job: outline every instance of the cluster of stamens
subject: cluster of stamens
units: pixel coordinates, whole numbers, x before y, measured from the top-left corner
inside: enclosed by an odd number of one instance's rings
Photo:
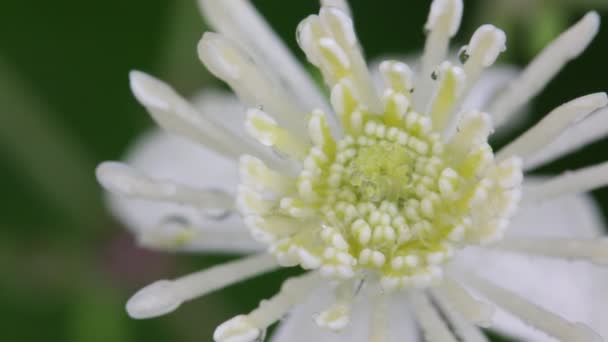
[[[360,65],[357,43],[350,20],[339,11],[329,9],[304,21],[298,31],[299,42],[311,62],[319,67],[331,90],[331,104],[341,123],[342,138],[335,139],[324,112],[315,109],[308,119],[308,139],[282,126],[261,108],[249,110],[246,125],[252,136],[277,152],[299,162],[298,174],[289,176],[269,168],[260,160],[248,156],[241,159],[241,185],[237,202],[254,237],[270,245],[270,250],[284,266],[300,265],[306,269],[319,269],[322,275],[336,279],[358,277],[377,278],[386,289],[426,287],[442,278],[442,264],[450,259],[455,249],[471,243],[480,243],[500,237],[518,201],[522,167],[516,158],[496,162],[487,138],[493,129],[488,114],[475,111],[453,114],[466,88],[467,70],[444,61],[432,74],[431,81],[437,83],[423,113],[415,105],[413,73],[406,64],[395,61],[384,61],[379,67],[386,86],[383,96],[376,101],[370,94],[371,81],[365,65]],[[471,58],[478,58],[476,47]]]
[[[500,236],[519,196],[517,188],[521,178],[516,158],[495,164],[490,146],[478,135],[489,132],[487,115],[477,112],[465,116],[458,133],[446,147],[439,133],[433,131],[430,118],[408,109],[399,113],[392,111],[388,97],[385,114],[379,115],[359,111],[361,129],[352,131],[337,142],[333,139],[323,113],[315,111],[309,121],[309,133],[312,145],[301,159],[302,168],[297,177],[278,176],[286,183],[278,196],[262,192],[254,192],[246,184],[271,171],[258,160],[248,157],[242,159],[241,169],[245,185],[241,187],[240,205],[255,236],[270,244],[272,252],[283,266],[300,265],[306,269],[319,269],[324,276],[345,279],[357,276],[377,277],[386,289],[427,286],[442,277],[442,264],[449,260],[455,248],[465,243],[478,243]],[[248,125],[254,136],[268,138],[278,150],[290,150],[271,138],[280,136],[280,127],[264,113],[256,109],[250,111]]]

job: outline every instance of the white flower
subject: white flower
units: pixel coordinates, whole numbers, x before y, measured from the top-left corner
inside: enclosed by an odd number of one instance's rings
[[[606,93],[590,94],[565,103],[494,155],[487,137],[537,94],[568,61],[581,53],[597,32],[600,17],[593,11],[554,41],[501,91],[484,74],[506,47],[506,36],[491,24],[480,27],[459,54],[459,61],[445,61],[450,37],[459,29],[463,6],[462,0],[434,0],[426,25],[427,43],[417,72],[401,61],[387,60],[378,65],[384,84],[378,89],[362,56],[345,1],[323,1],[320,14],[307,17],[298,28],[297,40],[310,62],[319,68],[331,93],[329,104],[290,53],[246,0],[201,0],[203,10],[219,33],[205,33],[199,45],[199,56],[210,71],[229,85],[248,108],[245,112],[229,94],[206,94],[192,105],[164,83],[138,71],[131,74],[131,87],[136,97],[163,129],[190,141],[156,132],[145,137],[127,158],[136,168],[113,162],[101,163],[96,173],[103,186],[117,195],[110,202],[116,214],[132,227],[142,245],[157,249],[260,253],[172,280],[160,280],[142,289],[129,300],[126,308],[133,318],[148,318],[171,312],[184,302],[279,267],[302,266],[305,274],[287,279],[279,292],[250,313],[227,320],[213,333],[216,341],[254,341],[262,336],[266,328],[286,316],[273,341],[420,341],[416,321],[429,341],[485,341],[478,326],[492,327],[523,338],[537,340],[596,341],[608,335],[605,319],[607,273],[591,264],[608,263],[608,244],[599,237],[602,225],[591,201],[580,193],[608,184],[608,164],[604,163],[551,178],[523,183],[522,173],[604,136],[608,114]]]

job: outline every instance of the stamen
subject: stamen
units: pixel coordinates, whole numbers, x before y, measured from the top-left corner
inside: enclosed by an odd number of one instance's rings
[[[347,54],[351,64],[352,77],[359,96],[361,97],[361,102],[369,108],[369,110],[375,113],[382,113],[382,107],[381,102],[373,85],[372,79],[365,60],[359,46],[355,32],[352,20],[346,13],[334,8],[321,8],[319,15],[321,21],[325,27],[333,36]]]
[[[295,304],[302,300],[313,288],[319,281],[318,273],[311,272],[302,276],[290,278],[284,282],[279,293],[268,300],[263,300],[258,307],[247,315],[239,315],[223,323],[217,327],[214,333],[214,340],[218,342],[253,342],[259,337],[260,332],[282,318],[291,308]]]
[[[264,253],[215,266],[174,280],[159,280],[138,291],[127,303],[126,310],[132,318],[141,319],[156,317],[172,312],[184,302],[204,295],[254,276],[270,271],[279,267],[273,257]]]
[[[450,126],[455,117],[451,115],[453,106],[456,104],[464,89],[466,81],[466,77],[462,68],[453,66],[448,62],[443,62],[439,68],[438,72],[439,74],[433,97],[430,103],[430,107],[427,109],[427,113],[431,118],[434,130],[441,133],[445,128]]]
[[[446,277],[439,285],[437,289],[437,294],[446,299],[456,311],[469,321],[475,324],[486,327],[491,325],[494,313],[494,307],[489,304],[475,298],[464,288],[458,283],[450,277]]]
[[[462,0],[434,0],[431,6],[430,12],[425,27],[428,32],[423,55],[421,61],[421,70],[416,79],[416,87],[414,104],[417,111],[421,112],[425,110],[431,94],[432,83],[431,74],[441,61],[445,59],[447,52],[450,38],[456,34],[460,25],[462,16],[463,6]]]
[[[506,50],[506,36],[504,32],[492,25],[485,24],[479,27],[473,35],[468,45],[463,47],[459,54],[460,59],[463,64],[464,74],[465,74],[466,84],[458,100],[458,104],[454,106],[454,110],[458,111],[460,106],[479,79],[484,69],[492,66],[500,54]],[[449,131],[448,136],[453,132]],[[452,121],[457,122],[457,120]],[[453,129],[453,127],[448,128]]]
[[[373,301],[373,306],[371,315],[370,342],[389,342],[389,323],[387,315],[388,309],[388,299],[386,295],[381,293],[372,299]]]
[[[242,155],[239,160],[239,169],[240,179],[243,184],[246,185],[259,192],[267,190],[272,192],[275,194],[285,194],[294,190],[294,185],[295,179],[292,178],[268,168],[260,159],[249,155]]]
[[[347,1],[345,0],[321,0],[321,6],[324,7],[333,7],[337,8],[342,11],[350,17],[352,17],[352,15],[350,7]]]
[[[302,111],[312,108],[319,108],[330,114],[327,102],[307,72],[291,52],[249,1],[239,0],[199,0],[202,12],[209,23],[218,31],[243,46],[255,56],[257,61],[262,62],[266,71],[270,70],[280,78],[282,87],[286,88],[287,92],[291,94],[290,99],[298,100]],[[331,5],[347,9],[348,5],[342,0],[333,0]]]
[[[412,70],[404,63],[397,61],[383,61],[379,66],[379,68],[386,86],[394,91],[409,97],[414,87],[414,76]]]
[[[557,315],[539,306],[528,301],[522,297],[516,294],[498,286],[478,276],[474,272],[470,272],[463,270],[458,270],[461,280],[470,286],[505,310],[516,316],[530,326],[545,332],[560,341],[595,342],[599,342],[603,340],[597,334],[584,324],[580,323],[572,323]]]
[[[252,237],[258,241],[266,243],[271,243],[283,238],[290,236],[305,228],[305,222],[292,218],[275,215],[259,216],[252,215],[244,217],[245,224],[250,230]]]
[[[251,214],[254,215],[263,215],[270,212],[274,208],[278,205],[277,201],[271,199],[267,199],[253,189],[245,185],[242,184],[237,188],[236,205],[238,209],[242,214],[247,215]]]
[[[347,280],[338,285],[335,291],[336,301],[330,308],[320,313],[315,319],[318,326],[338,332],[344,329],[350,322],[351,305],[354,294],[354,290],[353,281]]]
[[[542,150],[542,148],[552,141],[569,126],[578,122],[594,111],[607,105],[608,99],[606,93],[596,93],[581,97],[566,103],[558,107],[545,116],[542,120],[535,125],[498,152],[497,156],[497,160],[503,160],[511,156],[517,155],[524,160],[524,166],[527,158]]]
[[[270,113],[279,120],[280,124],[296,136],[300,136],[305,126],[302,110],[294,105],[295,101],[276,80],[271,79],[269,74],[265,74],[256,63],[254,59],[238,46],[221,35],[216,33],[206,32],[198,45],[199,57],[209,71],[229,85],[243,102],[252,107],[262,106],[266,112]]]
[[[545,86],[569,61],[578,57],[587,47],[598,32],[600,21],[599,15],[595,12],[589,12],[577,23],[559,36],[538,55],[516,79],[512,81],[506,90],[493,102],[488,111],[493,115],[496,126],[500,125],[504,122],[523,105],[540,92]]]
[[[565,130],[555,141],[551,143],[536,154],[528,159],[526,163],[526,169],[531,169],[542,165],[562,156],[579,149],[604,137],[608,134],[608,108],[604,108],[588,117],[581,122]]]
[[[370,74],[357,41],[352,21],[345,13],[336,8],[323,7],[318,16],[310,16],[301,22],[297,31],[298,42],[310,62],[320,69],[328,85],[331,89],[343,79],[350,79],[356,91],[357,100],[371,111],[380,114],[382,110],[382,104],[373,84]]]
[[[410,295],[409,299],[414,308],[414,312],[426,338],[430,341],[453,342],[457,342],[456,338],[452,333],[449,328],[432,305],[427,295],[421,292],[415,292]]]
[[[488,247],[519,253],[557,258],[576,260],[583,260],[592,262],[602,266],[608,265],[608,239],[598,239],[548,238],[506,238]]]
[[[493,131],[491,118],[488,114],[474,110],[464,112],[461,116],[460,122],[458,123],[456,133],[452,136],[447,145],[447,147],[453,157],[457,160],[462,160],[475,148],[487,144],[488,137]],[[491,158],[491,150],[489,152]]]
[[[191,205],[197,208],[230,210],[234,208],[232,196],[220,190],[205,190],[179,184],[164,180],[154,179],[135,169],[130,167],[125,164],[116,162],[104,162],[99,165],[96,170],[96,174],[100,183],[109,191],[129,197]]]
[[[608,162],[604,162],[599,164],[573,171],[569,171],[559,176],[554,177],[538,185],[533,185],[526,191],[524,199],[525,203],[536,203],[557,198],[563,196],[587,192],[608,185]]]
[[[280,127],[276,121],[265,112],[259,109],[252,108],[247,111],[246,128],[249,134],[263,145],[276,148],[277,150],[286,154],[292,158],[298,160],[303,160],[308,153],[310,144],[295,137],[289,132]]]

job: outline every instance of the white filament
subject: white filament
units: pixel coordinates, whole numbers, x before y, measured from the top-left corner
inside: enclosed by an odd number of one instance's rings
[[[489,111],[494,117],[496,127],[504,122],[523,105],[540,92],[549,81],[571,60],[579,56],[588,46],[599,29],[600,17],[596,12],[589,12],[577,23],[558,37],[541,52],[527,67],[518,78],[512,81],[506,90],[491,105]]]

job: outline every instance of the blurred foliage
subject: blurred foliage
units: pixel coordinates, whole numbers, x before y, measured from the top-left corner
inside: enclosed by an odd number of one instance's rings
[[[167,80],[186,96],[206,86],[222,86],[207,73],[196,57],[195,46],[205,28],[194,1],[146,0],[87,2],[68,0],[26,2],[7,0],[0,5],[0,150],[1,186],[3,190],[0,242],[0,265],[4,273],[0,288],[4,341],[197,341],[207,339],[214,326],[231,316],[254,307],[261,298],[271,295],[278,287],[284,274],[270,274],[216,293],[186,305],[175,314],[148,321],[131,321],[123,311],[124,302],[134,290],[155,279],[174,276],[209,266],[228,257],[163,255],[135,248],[125,229],[110,218],[103,205],[102,194],[94,178],[94,167],[99,161],[119,158],[130,142],[151,126],[151,121],[130,94],[127,77],[129,69],[141,69]],[[509,52],[502,61],[522,65],[547,42],[591,7],[601,4],[603,18],[607,18],[606,1],[588,0],[549,0],[521,1],[502,0],[498,1],[467,1],[463,29],[455,40],[464,44],[478,23],[493,22],[509,32]],[[369,59],[383,55],[411,53],[422,47],[428,2],[395,0],[379,2],[352,0],[357,29]],[[582,57],[568,66],[536,101],[527,123],[534,122],[556,105],[580,95],[605,89],[605,79],[596,76],[607,55],[608,30],[603,27],[596,41]],[[317,2],[312,0],[293,1],[287,7],[284,0],[259,0],[254,2],[300,58],[295,41],[295,27],[302,17],[317,10]],[[593,163],[608,145],[605,140],[545,167],[542,172],[554,172]],[[606,211],[608,191],[600,190],[595,194]]]

